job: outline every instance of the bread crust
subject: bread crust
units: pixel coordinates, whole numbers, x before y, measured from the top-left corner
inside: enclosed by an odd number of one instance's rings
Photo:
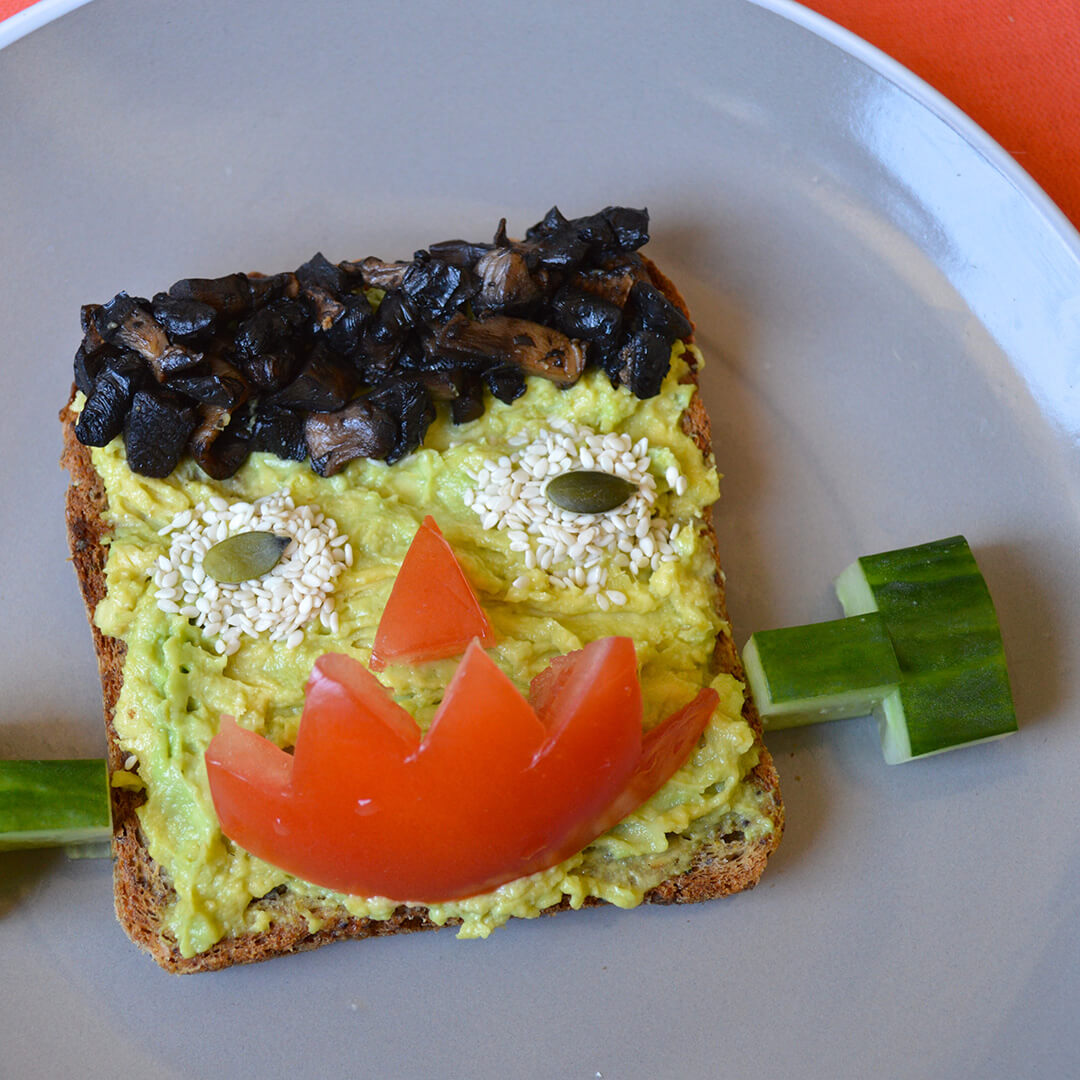
[[[166,970],[175,974],[214,970],[316,948],[333,941],[438,929],[423,907],[399,907],[388,920],[354,917],[337,905],[306,904],[303,913],[288,896],[276,893],[252,902],[252,908],[266,912],[271,922],[266,930],[223,939],[195,957],[183,957],[162,922],[173,891],[165,873],[150,856],[141,836],[137,810],[144,796],[126,789],[112,788],[114,892],[117,917],[128,935]],[[64,441],[61,465],[71,474],[66,500],[66,522],[72,561],[87,610],[101,678],[110,774],[123,768],[124,755],[113,722],[122,684],[126,646],[123,641],[103,635],[93,623],[93,613],[105,594],[107,500],[102,480],[92,465],[91,450],[75,439],[74,390],[60,414]],[[757,791],[760,812],[774,822],[773,832],[750,844],[739,831],[716,837],[698,850],[688,870],[662,882],[644,895],[645,902],[664,904],[701,902],[754,887],[783,834],[784,812],[775,766],[763,742],[760,720],[747,690],[742,714],[753,730],[760,757],[746,781]],[[683,428],[708,460],[712,457],[711,427],[700,393],[695,393],[683,417]],[[715,654],[716,667],[746,683],[742,665],[732,637],[726,630],[717,639]],[[704,529],[716,564],[717,610],[727,627],[728,621],[716,534],[708,515]],[[685,302],[668,278],[647,258],[643,261],[653,282],[690,319]],[[568,898],[541,913],[550,914],[570,908]],[[597,906],[603,902],[590,896],[584,905]],[[310,915],[323,924],[312,931]]]

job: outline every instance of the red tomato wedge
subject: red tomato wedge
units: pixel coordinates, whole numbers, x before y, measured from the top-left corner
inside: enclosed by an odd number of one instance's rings
[[[633,642],[626,638],[606,638],[560,659],[535,682],[532,706],[474,641],[467,649],[426,736],[369,673],[348,657],[327,654],[315,664],[293,756],[227,718],[205,754],[211,792],[223,831],[241,847],[300,878],[342,892],[427,903],[465,898],[562,862],[612,826],[661,786],[686,758],[711,715],[717,695],[709,689],[641,739],[642,706]]]
[[[377,629],[370,665],[373,670],[382,670],[388,662],[413,662],[439,659],[461,654],[475,637],[486,647],[495,643],[493,629],[449,544],[445,539],[431,516],[426,516],[406,553]]]

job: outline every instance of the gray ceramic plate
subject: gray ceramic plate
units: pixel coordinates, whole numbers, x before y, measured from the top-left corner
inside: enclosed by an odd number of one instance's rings
[[[101,753],[95,662],[65,551],[56,413],[66,394],[81,304],[126,289],[145,295],[184,275],[293,267],[319,248],[336,260],[370,252],[401,256],[438,237],[488,234],[503,213],[519,233],[555,202],[573,214],[620,202],[651,208],[655,256],[686,292],[710,363],[704,385],[726,488],[717,518],[740,645],[751,630],[837,615],[830,579],[857,555],[963,531],[972,543],[998,603],[1023,731],[1013,739],[901,767],[885,767],[871,722],[851,721],[772,738],[788,802],[789,833],[757,891],[695,908],[597,911],[508,926],[483,944],[457,942],[450,932],[347,945],[218,976],[169,979],[129,944],[112,917],[109,866],[42,855],[0,857],[0,1072],[7,1076],[695,1077],[1062,1077],[1080,1073],[1075,1004],[1080,998],[1080,742],[1077,738],[1080,509],[1080,238],[1002,151],[945,102],[883,56],[795,6],[728,3],[375,4],[96,0],[0,53],[0,222],[4,472],[0,753],[16,757]]]

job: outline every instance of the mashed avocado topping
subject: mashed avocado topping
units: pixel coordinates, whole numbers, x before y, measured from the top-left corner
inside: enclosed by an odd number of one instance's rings
[[[203,755],[224,713],[286,748],[295,743],[307,676],[319,655],[336,650],[367,664],[381,613],[406,550],[422,518],[430,513],[453,547],[498,636],[490,655],[521,689],[556,656],[613,633],[633,637],[637,650],[647,729],[677,709],[711,681],[721,701],[692,758],[648,802],[582,852],[554,868],[509,883],[490,893],[428,909],[435,923],[460,918],[462,937],[485,936],[512,916],[530,917],[565,898],[575,907],[591,896],[628,908],[663,879],[688,869],[698,846],[729,822],[751,842],[771,829],[742,780],[757,762],[752,731],[741,717],[742,686],[729,675],[714,676],[712,653],[721,622],[715,611],[714,564],[700,525],[718,493],[716,472],[680,426],[695,387],[679,381],[688,371],[686,348],[678,342],[661,394],[643,401],[592,370],[565,392],[543,378],[529,378],[527,392],[511,405],[493,402],[479,420],[455,426],[444,413],[431,425],[422,448],[394,465],[357,459],[334,477],[320,478],[308,466],[257,452],[230,479],[214,482],[188,460],[164,480],[137,475],[127,467],[121,438],[93,451],[93,464],[105,482],[111,538],[106,569],[107,594],[94,615],[100,631],[126,642],[127,654],[114,723],[123,751],[136,756],[148,798],[138,812],[150,854],[166,871],[176,891],[166,919],[184,957],[195,955],[225,936],[268,928],[274,916],[258,899],[284,887],[315,930],[328,904],[340,904],[355,916],[388,919],[400,904],[391,898],[341,896],[294,878],[233,845],[220,831],[207,784]],[[557,587],[541,568],[527,566],[504,532],[486,528],[466,503],[476,470],[517,436],[537,434],[554,416],[596,430],[647,439],[657,485],[656,513],[681,526],[673,545],[678,557],[638,576],[608,565],[608,583],[626,595],[626,605],[605,612],[580,588]],[[310,622],[298,647],[246,635],[234,655],[219,655],[211,638],[185,617],[160,611],[154,596],[153,567],[170,542],[160,531],[180,512],[216,497],[247,502],[281,491],[326,513],[349,538],[354,561],[336,581],[337,628]],[[390,665],[379,677],[426,730],[458,661],[454,659],[415,665]],[[673,462],[687,481],[682,495],[667,488],[663,478]]]

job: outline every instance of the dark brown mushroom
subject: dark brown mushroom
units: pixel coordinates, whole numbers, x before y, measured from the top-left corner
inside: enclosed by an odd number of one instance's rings
[[[284,272],[272,275],[266,275],[258,272],[245,274],[253,306],[257,308],[280,299],[294,299],[299,295],[300,285],[296,274],[292,272]]]
[[[199,407],[199,422],[189,439],[188,448],[194,460],[207,475],[216,480],[222,480],[234,475],[250,454],[249,438],[229,430],[231,414],[228,410],[214,405],[204,405]]]
[[[247,400],[250,392],[249,385],[239,370],[217,353],[209,355],[209,371],[203,374],[185,375],[169,380],[169,387],[185,394],[203,405],[216,407],[232,413]]]
[[[576,271],[569,280],[572,286],[597,296],[613,304],[621,309],[626,306],[631,290],[636,282],[648,280],[648,276],[641,258],[635,254],[609,261],[604,267]]]
[[[482,357],[494,364],[514,363],[526,373],[545,377],[564,387],[572,385],[579,379],[584,369],[586,358],[583,343],[569,338],[557,330],[527,320],[499,315],[473,321],[459,313],[434,333],[435,345],[444,353]]]
[[[307,302],[314,317],[315,326],[322,331],[328,331],[345,311],[345,305],[326,289],[316,286],[308,286],[304,291],[302,295]]]
[[[100,309],[100,305],[89,304],[82,306],[80,313],[80,322],[84,334],[83,345],[88,355],[95,353],[107,344],[99,332],[95,323],[95,315]]]
[[[693,327],[689,319],[670,302],[659,289],[645,281],[637,281],[630,292],[630,300],[636,316],[636,325],[662,337],[670,344],[677,338],[686,338],[692,333]]]
[[[365,288],[378,288],[388,291],[400,287],[405,272],[411,264],[410,262],[386,262],[371,255],[359,262],[343,262],[340,267],[349,274],[358,276]]]
[[[429,246],[428,251],[432,257],[462,268],[472,268],[483,255],[492,248],[492,244],[470,242],[459,239],[454,239],[435,243]]]
[[[483,384],[475,373],[467,372],[462,372],[458,395],[450,402],[452,423],[461,424],[475,420],[482,416],[484,412]]]
[[[428,391],[433,400],[451,401],[455,400],[461,395],[462,385],[465,373],[461,369],[437,370],[426,370],[420,373],[420,379]]]
[[[426,387],[415,377],[390,378],[370,394],[366,400],[382,409],[394,423],[396,431],[393,446],[386,456],[387,464],[393,464],[418,448],[422,443],[428,428],[435,418],[435,408]]]
[[[124,420],[123,435],[128,466],[137,474],[159,478],[167,476],[174,470],[198,421],[197,410],[179,396],[158,390],[152,392],[139,390],[134,393],[130,409]]]
[[[93,381],[93,385],[78,419],[75,430],[76,436],[82,444],[92,446],[105,446],[122,431],[134,393],[146,378],[144,365],[138,357],[128,351],[114,356],[106,356]]]
[[[320,476],[329,477],[340,471],[351,461],[360,457],[385,459],[393,447],[398,427],[384,410],[365,399],[360,399],[342,409],[331,412],[314,412],[308,415],[305,424],[305,436],[314,471]]]
[[[202,361],[202,354],[190,350],[185,346],[171,343],[164,329],[151,315],[147,302],[120,293],[108,303],[96,309],[90,317],[102,339],[109,344],[132,351],[144,359],[158,382],[163,382],[172,375],[195,367]]]
[[[473,310],[478,315],[495,311],[519,313],[533,305],[542,298],[541,284],[530,272],[526,258],[520,251],[509,247],[495,248],[481,256],[473,270],[480,282],[479,290],[472,300]]]
[[[284,388],[266,400],[273,404],[298,409],[321,412],[337,410],[344,406],[357,390],[359,383],[358,372],[320,343],[311,352],[296,378]]]
[[[177,299],[163,292],[154,295],[152,310],[154,318],[171,340],[175,338],[209,337],[213,334],[217,313],[213,308],[198,301]]]
[[[632,333],[616,354],[618,381],[629,388],[638,398],[647,399],[658,394],[670,367],[671,344],[651,331],[640,329]]]
[[[328,292],[337,297],[344,295],[348,288],[348,271],[329,261],[321,252],[317,252],[313,257],[296,270],[295,275],[302,289],[306,290],[315,288]]]
[[[401,291],[408,300],[413,313],[424,322],[431,323],[444,321],[476,292],[477,282],[473,274],[467,269],[431,257],[420,251],[402,278]]]
[[[73,364],[73,372],[76,388],[88,397],[93,393],[95,380],[107,354],[101,350],[89,352],[83,342],[76,351]]]
[[[308,454],[304,430],[304,419],[302,414],[287,408],[261,403],[257,411],[251,428],[252,450],[271,453],[284,460],[302,461]]]
[[[201,278],[183,279],[174,283],[168,290],[169,295],[175,299],[192,300],[207,304],[220,314],[232,316],[244,314],[252,307],[252,296],[247,275],[240,273],[234,273],[223,277],[211,279]]]

